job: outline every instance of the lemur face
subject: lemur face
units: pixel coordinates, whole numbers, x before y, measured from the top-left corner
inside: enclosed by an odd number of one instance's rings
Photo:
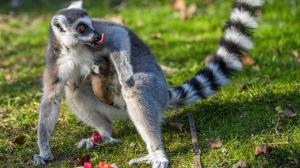
[[[52,19],[51,26],[54,33],[57,38],[61,43],[67,47],[76,47],[79,45],[84,45],[92,47],[95,47],[100,46],[104,39],[104,35],[95,31],[90,17],[89,17],[87,12],[81,9],[77,8],[67,8],[69,9],[64,9],[58,12]]]

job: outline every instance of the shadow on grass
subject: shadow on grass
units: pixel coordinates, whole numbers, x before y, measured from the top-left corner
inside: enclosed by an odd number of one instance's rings
[[[199,143],[202,149],[208,149],[207,139],[219,137],[224,144],[230,143],[234,140],[240,143],[251,141],[252,137],[258,136],[259,137],[263,134],[267,135],[263,141],[270,142],[276,141],[275,131],[275,127],[278,117],[281,117],[278,129],[279,132],[286,133],[294,128],[295,126],[300,125],[300,121],[299,117],[289,118],[282,117],[275,109],[277,105],[285,107],[290,103],[293,107],[298,106],[296,98],[300,96],[299,92],[296,90],[286,94],[267,94],[253,98],[249,101],[227,102],[220,102],[214,101],[211,103],[200,104],[189,110],[184,109],[181,113],[177,113],[167,118],[168,121],[181,121],[186,127],[187,132],[189,135],[189,125],[187,115],[188,112],[192,112],[193,114],[197,129]],[[275,149],[267,156],[265,158],[271,167],[275,165],[278,166],[299,165],[300,163],[299,157],[300,151],[299,144],[290,144],[281,146]],[[168,154],[172,157],[176,157],[180,153],[189,153],[192,147],[191,143],[175,150],[168,151]],[[163,130],[164,134],[177,134],[170,126],[164,125]]]

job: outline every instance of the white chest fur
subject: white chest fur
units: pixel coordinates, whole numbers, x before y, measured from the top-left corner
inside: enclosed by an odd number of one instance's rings
[[[62,51],[60,57],[59,57],[57,62],[58,66],[58,74],[61,79],[66,81],[79,79],[81,77],[87,77],[91,72],[91,71],[93,64],[93,57],[92,52],[88,51],[87,49],[81,48],[75,48],[73,49],[68,49],[70,50],[64,49]]]

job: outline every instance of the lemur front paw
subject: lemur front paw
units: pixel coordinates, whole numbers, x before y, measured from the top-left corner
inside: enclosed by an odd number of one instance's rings
[[[49,161],[53,160],[53,158],[54,158],[52,154],[51,153],[49,154],[45,155],[47,156],[42,156],[38,154],[35,154],[33,157],[33,164],[38,166],[42,166],[44,165]]]
[[[85,149],[90,149],[94,147],[95,145],[95,144],[92,140],[91,138],[86,138],[88,139],[83,139],[81,140],[77,143],[74,145],[78,148],[81,148],[85,146],[87,148]]]
[[[137,164],[141,162],[145,162],[149,164],[152,164],[152,168],[168,168],[168,164],[169,162],[164,153],[162,150],[158,150],[154,152],[150,154],[149,154],[146,156],[130,160],[129,162],[129,166],[131,166],[135,164]]]

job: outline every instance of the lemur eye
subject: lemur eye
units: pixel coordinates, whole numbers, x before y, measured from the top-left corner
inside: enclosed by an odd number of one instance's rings
[[[77,30],[79,33],[83,33],[84,32],[86,27],[85,26],[84,24],[80,24],[77,28]]]

